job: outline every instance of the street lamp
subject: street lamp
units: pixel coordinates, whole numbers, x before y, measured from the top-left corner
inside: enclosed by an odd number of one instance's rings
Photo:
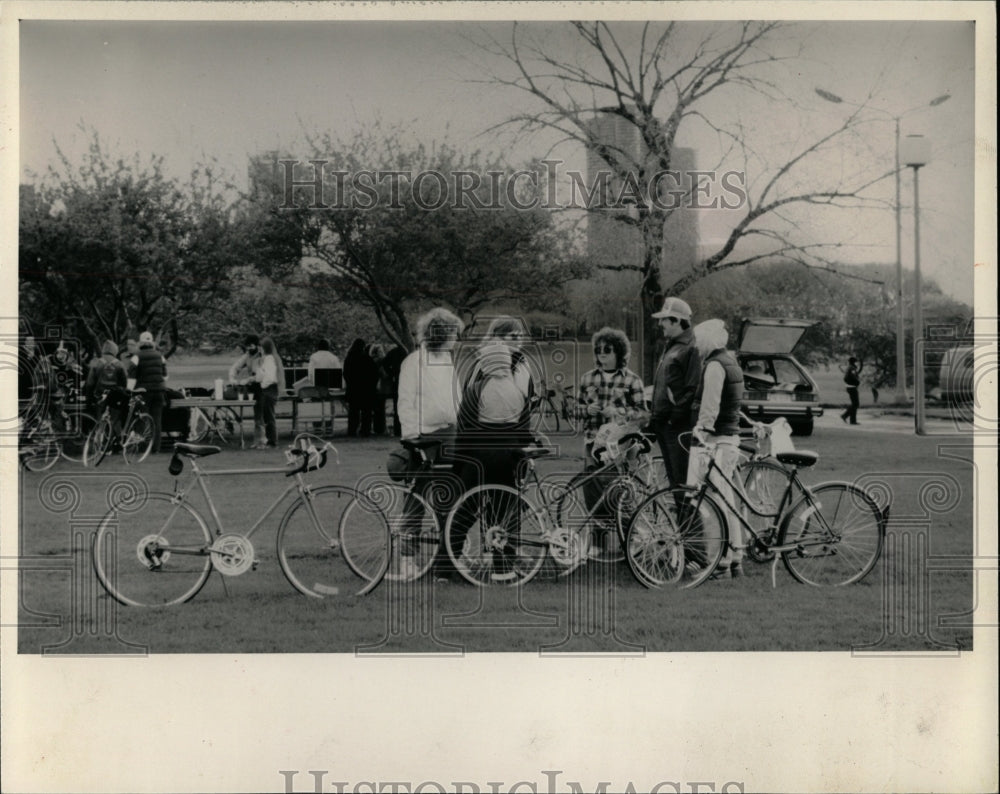
[[[894,120],[895,132],[895,165],[894,169],[895,185],[896,283],[896,366],[897,376],[894,403],[907,403],[905,357],[905,335],[901,247],[901,196],[900,173],[901,169],[900,144],[900,120],[910,113],[926,107],[935,107],[949,100],[951,95],[946,93],[931,100],[925,105],[918,105],[900,114],[894,115],[882,109],[850,102],[846,104],[880,113]],[[826,101],[836,104],[846,103],[840,96],[821,88],[816,88],[815,93]]]
[[[914,361],[915,429],[918,434],[924,433],[924,385],[923,358],[919,343],[923,336],[922,301],[922,291],[920,257],[919,190],[919,169],[930,161],[930,142],[921,135],[907,135],[900,152],[904,164],[913,169],[914,187],[914,261],[915,268],[914,295]]]

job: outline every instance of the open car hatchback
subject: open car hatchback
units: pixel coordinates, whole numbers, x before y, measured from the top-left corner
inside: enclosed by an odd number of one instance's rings
[[[740,333],[737,357],[744,374],[743,408],[753,419],[770,422],[779,417],[786,418],[795,434],[807,436],[813,432],[814,418],[823,414],[816,383],[792,354],[804,332],[815,324],[809,321],[781,318],[751,318],[743,321]]]

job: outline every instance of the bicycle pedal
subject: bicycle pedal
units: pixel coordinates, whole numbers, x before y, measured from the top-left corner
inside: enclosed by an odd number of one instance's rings
[[[259,565],[260,560],[254,559],[251,565],[251,569],[252,571],[256,571]]]

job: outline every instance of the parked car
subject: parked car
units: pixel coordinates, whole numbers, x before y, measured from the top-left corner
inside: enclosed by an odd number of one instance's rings
[[[953,403],[966,402],[973,400],[974,384],[974,365],[975,351],[973,346],[957,346],[946,351],[942,357],[939,374],[940,396],[942,400]]]
[[[809,321],[781,318],[754,318],[743,320],[736,355],[744,373],[743,409],[754,419],[769,422],[779,417],[785,417],[796,435],[809,436],[813,430],[815,417],[822,416],[824,410],[819,404],[819,391],[815,382],[806,370],[791,354],[805,331],[815,324]]]

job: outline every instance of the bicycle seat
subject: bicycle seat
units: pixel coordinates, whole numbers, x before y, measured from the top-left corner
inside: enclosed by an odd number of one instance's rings
[[[441,439],[428,439],[405,440],[401,440],[401,445],[406,449],[412,451],[422,451],[434,447],[443,445],[445,442]]]
[[[204,445],[181,442],[177,442],[174,446],[176,452],[193,457],[202,457],[212,455],[221,452],[221,448],[213,445]]]
[[[790,452],[783,452],[779,453],[775,456],[779,462],[802,467],[808,467],[813,465],[818,461],[819,457],[817,453],[811,451],[801,450]]]
[[[520,450],[524,458],[529,459],[539,458],[553,453],[553,449],[547,447],[531,446],[527,447],[524,447]]]

